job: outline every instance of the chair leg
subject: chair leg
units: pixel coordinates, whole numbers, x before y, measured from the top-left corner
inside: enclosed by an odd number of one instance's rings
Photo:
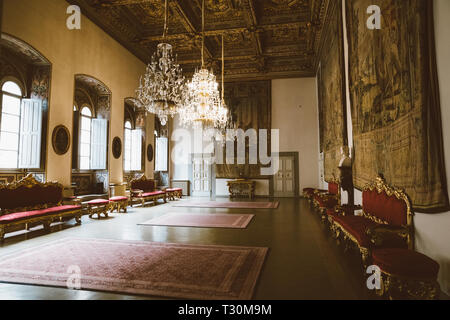
[[[48,232],[51,230],[50,227],[50,221],[44,221],[43,224],[44,229],[47,233]]]
[[[5,228],[4,226],[0,226],[0,243],[3,243],[4,242]]]

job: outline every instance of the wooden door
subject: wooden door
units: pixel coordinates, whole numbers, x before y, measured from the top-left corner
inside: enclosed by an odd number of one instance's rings
[[[207,197],[211,196],[211,190],[212,192],[211,183],[211,167],[212,169],[211,160],[211,155],[207,154],[194,154],[192,160],[192,173],[193,181],[192,196],[203,197]]]
[[[295,166],[295,156],[280,156],[280,164],[279,171],[275,174],[274,181],[274,197],[296,197],[295,190],[295,182],[296,172],[297,168]]]

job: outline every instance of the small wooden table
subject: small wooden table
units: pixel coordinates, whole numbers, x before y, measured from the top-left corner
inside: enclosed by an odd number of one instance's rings
[[[228,181],[227,184],[229,189],[230,197],[230,198],[247,196],[251,199],[253,199],[255,195],[255,188],[256,182],[251,180],[241,179],[237,179],[239,180]]]

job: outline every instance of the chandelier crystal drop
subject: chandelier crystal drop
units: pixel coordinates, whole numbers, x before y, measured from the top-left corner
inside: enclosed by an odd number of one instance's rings
[[[153,55],[151,61],[148,65],[144,77],[141,77],[139,87],[136,91],[136,96],[139,106],[149,112],[157,115],[162,125],[165,126],[169,117],[174,117],[182,106],[185,83],[185,79],[182,73],[182,69],[177,62],[176,56],[174,56],[172,46],[164,42],[157,45],[157,50]],[[167,4],[167,0],[165,2],[165,21],[163,39],[165,39],[167,32],[167,23],[168,17]]]
[[[183,108],[179,110],[180,116],[180,122],[182,126],[202,127],[203,129],[220,128],[225,128],[228,117],[228,111],[222,102],[218,84],[215,75],[205,67],[204,58],[204,32],[205,10],[204,0],[202,2],[202,65],[200,70],[196,70],[191,81],[189,81],[185,87]]]

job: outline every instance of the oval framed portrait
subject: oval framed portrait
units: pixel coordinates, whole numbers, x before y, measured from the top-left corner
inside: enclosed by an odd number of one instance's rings
[[[153,161],[154,153],[153,147],[152,144],[148,144],[147,149],[147,159],[149,162]]]
[[[68,129],[63,125],[58,125],[58,126],[54,128],[52,135],[52,145],[54,150],[57,155],[62,155],[66,154],[69,149],[70,145],[70,133]]]
[[[115,159],[119,159],[122,153],[122,143],[120,138],[119,137],[115,137],[113,140],[112,147],[112,152]]]

